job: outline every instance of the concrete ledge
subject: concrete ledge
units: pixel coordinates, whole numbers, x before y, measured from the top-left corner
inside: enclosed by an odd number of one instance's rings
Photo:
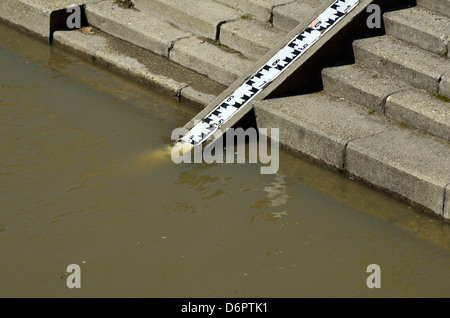
[[[178,64],[197,73],[202,74],[219,83],[227,85],[234,81],[253,62],[243,56],[239,53],[231,50],[217,43],[196,36],[179,28],[160,17],[137,10],[121,8],[110,0],[104,0],[98,3],[89,5],[86,9],[86,14],[90,24],[104,32],[149,51],[165,57]],[[156,4],[153,2],[139,2],[145,8]],[[168,5],[174,5],[174,1],[169,1]]]
[[[342,97],[376,111],[380,113],[384,113],[384,102],[387,97],[394,93],[410,88],[410,86],[357,64],[336,67],[327,68],[322,71],[322,77],[325,91],[335,96]]]
[[[95,59],[105,65],[125,75],[130,76],[139,80],[150,87],[157,88],[167,94],[172,95],[178,98],[181,89],[187,86],[187,84],[178,82],[166,77],[153,73],[146,67],[136,59],[116,52],[108,48],[100,48],[95,54]]]
[[[264,90],[255,99],[255,101],[265,99],[281,93],[276,90],[281,87],[291,89],[294,85],[297,89],[303,85],[305,80],[309,82],[309,77],[305,76],[300,76],[301,72],[305,71],[304,65],[316,67],[324,61],[319,53],[324,53],[327,46],[331,42],[337,44],[331,40],[336,37],[341,39],[342,33],[350,29],[359,23],[367,5],[374,2],[374,0],[362,0],[359,5],[348,14],[342,22],[334,27],[322,37],[307,51],[300,57],[282,74],[266,86]],[[282,39],[268,52],[257,62],[252,64],[248,70],[243,72],[242,76],[231,84],[227,89],[215,99],[202,111],[184,126],[187,129],[191,129],[197,120],[201,120],[211,112],[215,107],[221,103],[243,84],[292,39],[297,36],[321,13],[328,8],[328,3],[318,8],[306,18]],[[239,109],[241,116],[232,116],[220,129],[222,132],[229,128],[234,126],[239,120],[253,108],[252,103],[248,103]],[[299,82],[299,77],[302,77],[303,82]],[[330,49],[325,52],[330,54]]]
[[[391,12],[384,14],[384,19],[386,27],[386,33],[418,47],[439,55],[444,56],[448,55],[448,38],[450,34],[450,19],[446,17],[424,9],[419,7],[415,7],[407,9]]]
[[[389,96],[386,101],[385,111],[387,116],[418,129],[431,134],[444,140],[450,142],[450,104],[442,101],[431,95],[425,92],[416,90],[407,90]]]
[[[97,51],[108,46],[108,38],[104,37],[99,34],[91,35],[93,36],[84,35],[78,31],[60,31],[54,33],[54,44],[63,46],[67,49],[80,55],[90,58],[94,60],[96,55]]]
[[[169,51],[174,42],[179,39],[188,37],[193,35],[190,33],[176,28],[166,21],[155,16],[146,15],[137,10],[125,9],[120,7],[112,1],[103,1],[98,3],[87,6],[86,13],[89,24],[116,37],[163,56],[168,57]]]
[[[449,104],[442,101],[424,91],[416,89],[392,77],[381,74],[356,64],[324,69],[322,73],[325,91],[333,95],[347,99],[357,103],[370,109],[386,115],[394,120],[418,129],[448,141],[450,141],[450,109]]]
[[[300,152],[324,164],[337,170],[345,170],[345,152],[347,144],[351,141],[381,133],[387,130],[389,126],[383,120],[381,116],[369,115],[367,110],[352,103],[324,93],[311,94],[270,100],[258,101],[254,103],[255,114],[258,127],[271,128],[280,128],[280,142],[287,147]]]
[[[263,24],[250,19],[238,19],[238,20],[223,24],[220,33],[220,43],[234,49],[251,58],[258,59],[270,50],[274,43],[278,43],[280,38],[284,37],[285,33],[269,26],[268,24]]]
[[[207,42],[203,39],[195,37],[183,39],[176,42],[171,50],[169,59],[190,69],[195,69],[198,73],[203,74],[216,81],[225,85],[229,85],[244,74],[246,70],[253,66],[254,61],[243,58],[234,53],[229,53],[225,52],[218,47]]]
[[[215,81],[210,80],[194,71],[185,68],[166,59],[156,57],[153,53],[137,47],[133,47],[130,43],[124,42],[119,43],[119,39],[104,34],[97,30],[96,34],[91,36],[85,35],[78,31],[64,32],[55,32],[55,44],[107,66],[121,73],[135,78],[147,85],[161,90],[166,93],[200,108],[204,108],[213,96],[219,95],[226,87]],[[91,8],[91,17],[99,23],[110,23],[111,29],[115,30],[114,35],[131,40],[135,37],[136,43],[144,44],[150,42],[151,36],[146,37],[145,32],[136,33],[136,29],[129,25],[133,22],[144,24],[148,33],[153,32],[152,24],[148,21],[138,22],[135,15],[130,17],[126,13],[131,12],[114,5],[112,1],[98,0],[59,0],[55,1],[43,0],[1,0],[0,5],[0,19],[42,39],[51,41],[53,26],[52,18],[61,18],[53,14],[62,11],[67,15],[66,8],[72,4],[85,5]],[[159,53],[168,54],[168,50],[175,40],[191,34],[181,30],[172,34],[172,37],[166,36],[168,31],[163,24],[175,28],[164,21],[160,26],[160,35],[162,46]],[[112,19],[107,19],[107,15],[112,12],[118,15],[116,20]]]
[[[439,84],[442,74],[450,74],[450,62],[446,59],[424,50],[387,36],[378,37],[359,40],[354,42],[354,46],[355,58],[357,62],[385,74],[392,75],[414,86],[434,93],[438,93]]]
[[[273,13],[273,9],[278,6],[286,4],[292,2],[292,0],[216,0],[216,1],[236,9],[245,13],[251,13],[253,17],[257,19],[262,22],[269,22],[271,18]]]
[[[179,100],[183,97],[183,101],[187,102],[196,106],[202,108],[210,101],[211,96],[215,96],[221,92],[225,88],[217,83],[204,79],[201,75],[185,69],[163,58],[144,50],[134,47],[130,44],[111,37],[94,29],[95,35],[85,35],[79,31],[72,31],[68,32],[60,31],[55,33],[54,40],[55,45],[59,45],[95,61],[127,76],[134,78],[151,87],[159,90]],[[206,88],[206,92],[202,92],[198,87]],[[187,84],[187,82],[194,83],[195,86]],[[178,77],[180,80],[173,79]]]
[[[353,141],[347,147],[347,170],[350,174],[365,182],[397,195],[411,203],[444,218],[444,190],[450,179],[450,147],[442,141],[432,138],[427,138],[407,129],[396,129],[390,128],[387,132],[366,138]]]
[[[1,18],[26,30],[41,38],[49,41],[50,35],[50,17],[51,11],[45,7],[39,7],[35,4],[31,2],[12,0],[2,0],[0,3],[0,18]]]
[[[442,76],[439,87],[439,94],[447,97],[450,98],[450,74],[447,74]]]
[[[277,6],[272,10],[272,16],[274,28],[275,27],[289,32],[297,26],[301,22],[305,20],[310,20],[310,16],[317,15],[325,5],[327,7],[332,4],[335,0],[321,0],[309,1],[302,0],[298,1],[292,1],[283,5]]]
[[[47,41],[50,41],[52,31],[51,18],[52,13],[59,10],[66,9],[70,4],[85,5],[88,0],[61,0],[57,1],[39,0],[0,0],[0,18],[11,24],[15,25],[32,34]]]

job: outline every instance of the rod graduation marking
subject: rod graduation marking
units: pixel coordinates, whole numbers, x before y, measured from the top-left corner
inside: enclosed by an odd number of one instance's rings
[[[277,53],[263,66],[213,110],[198,123],[184,136],[178,140],[179,143],[197,146],[201,144],[214,134],[219,128],[238,112],[240,108],[247,104],[267,86],[286,70],[291,64],[301,56],[316,42],[350,11],[357,6],[360,0],[337,0],[321,14],[305,29]]]

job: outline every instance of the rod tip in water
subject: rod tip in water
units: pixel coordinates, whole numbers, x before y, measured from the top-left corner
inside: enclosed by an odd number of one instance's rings
[[[168,145],[161,149],[156,149],[142,155],[139,159],[139,166],[149,168],[151,169],[168,163],[172,161],[173,154],[177,154],[180,156],[185,152],[191,150],[191,146],[178,142]]]

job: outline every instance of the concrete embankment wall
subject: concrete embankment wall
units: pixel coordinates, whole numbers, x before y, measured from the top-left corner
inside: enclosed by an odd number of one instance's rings
[[[71,5],[85,6],[88,1],[92,3],[98,0],[2,0],[0,3],[0,19],[1,19],[47,41],[50,41],[53,31],[59,28],[58,22],[61,22],[60,15],[67,16],[67,8]],[[61,23],[65,23],[64,19]]]

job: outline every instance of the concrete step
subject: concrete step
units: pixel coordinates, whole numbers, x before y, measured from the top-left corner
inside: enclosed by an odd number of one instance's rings
[[[274,28],[265,23],[244,16],[240,19],[223,24],[220,33],[220,43],[240,52],[246,56],[258,60],[274,46],[286,35],[286,32]]]
[[[48,42],[51,42],[53,32],[67,27],[65,17],[67,8],[71,5],[75,5],[79,6],[87,4],[97,0],[76,0],[40,1],[24,0],[20,1],[16,0],[0,0],[0,21],[3,20],[24,30]]]
[[[193,33],[206,38],[217,41],[226,46],[241,53],[248,58],[257,60],[276,44],[279,39],[283,38],[286,32],[271,27],[268,23],[264,23],[254,19],[249,15],[212,0],[191,1],[153,0],[142,0],[136,2],[136,7],[149,14],[157,14],[163,17],[180,28],[188,30]]]
[[[301,0],[297,1],[292,1],[289,3],[275,7],[272,11],[272,22],[274,27],[284,30],[288,32],[294,28],[301,22],[309,21],[308,23],[313,21],[321,12],[320,8],[325,8],[330,5],[335,1],[333,0]]]
[[[450,22],[450,18],[428,10],[421,7],[415,7],[407,9],[385,13],[384,18],[387,34],[406,42],[436,54],[444,56],[450,56],[449,50]]]
[[[207,75],[211,79],[228,86],[239,78],[253,66],[254,61],[244,58],[233,52],[227,52],[218,45],[210,43],[204,39],[196,37],[189,37],[191,38],[182,39],[176,42],[171,50],[169,59],[201,74]]]
[[[346,100],[339,99],[323,92],[313,94],[259,101],[254,103],[258,127],[273,128],[280,128],[280,135],[285,146],[341,171],[345,171],[349,175],[393,194],[446,219],[450,219],[450,210],[446,200],[446,190],[450,182],[450,144],[438,138],[422,134],[394,123],[384,116],[376,114],[368,114],[366,108]]]
[[[349,65],[327,68],[322,71],[322,78],[325,91],[330,94],[347,99],[353,102],[358,103],[366,107],[370,110],[374,110],[380,113],[384,112],[384,104],[387,97],[396,92],[408,89],[411,87],[402,82],[376,72],[357,64]]]
[[[122,8],[110,1],[104,1],[92,4],[86,6],[86,13],[89,24],[105,32],[143,48],[163,56],[168,57],[173,43],[180,39],[192,36],[192,34],[174,26],[163,19],[153,15],[147,15],[138,11]]]
[[[190,0],[134,0],[136,8],[146,13],[153,14],[157,14],[163,17],[167,20],[183,29],[209,39],[214,40],[218,40],[220,27],[224,23],[240,19],[242,13],[220,3],[210,0],[198,0],[194,1]]]
[[[199,108],[204,108],[209,102],[223,91],[226,87],[217,83],[198,73],[183,67],[161,56],[114,37],[97,29],[93,28],[91,35],[84,34],[80,30],[70,32],[62,31],[55,32],[53,44],[58,46],[62,46],[67,49],[123,74],[130,77],[181,101],[190,103]]]
[[[286,4],[292,2],[292,0],[215,0],[215,1],[223,4],[238,10],[262,22],[266,23],[271,24],[273,19],[272,12],[275,7]]]
[[[356,62],[366,66],[381,73],[393,76],[420,89],[424,89],[432,93],[435,93],[450,97],[450,87],[448,79],[450,76],[450,60],[414,46],[389,36],[376,37],[358,40],[354,41],[353,45]]]
[[[446,141],[450,142],[450,103],[441,100],[428,92],[412,89],[393,94],[386,99],[385,111],[386,115],[394,119],[403,125],[410,126],[419,130],[440,138]]]
[[[450,17],[450,0],[418,0],[417,3],[420,6],[432,11],[437,12],[448,17]]]
[[[252,65],[252,61],[235,52],[221,48],[215,43],[201,39],[189,32],[182,30],[161,18],[141,11],[121,8],[111,1],[103,1],[86,6],[86,12],[89,23],[93,26],[107,33],[147,50],[163,56],[189,69],[205,75],[223,85],[229,85],[243,74],[246,69]]]
[[[379,113],[384,114],[403,125],[412,127],[450,142],[450,104],[441,100],[427,92],[416,89],[393,78],[354,64],[324,69],[322,75],[324,86],[324,90],[328,93],[355,102]]]

